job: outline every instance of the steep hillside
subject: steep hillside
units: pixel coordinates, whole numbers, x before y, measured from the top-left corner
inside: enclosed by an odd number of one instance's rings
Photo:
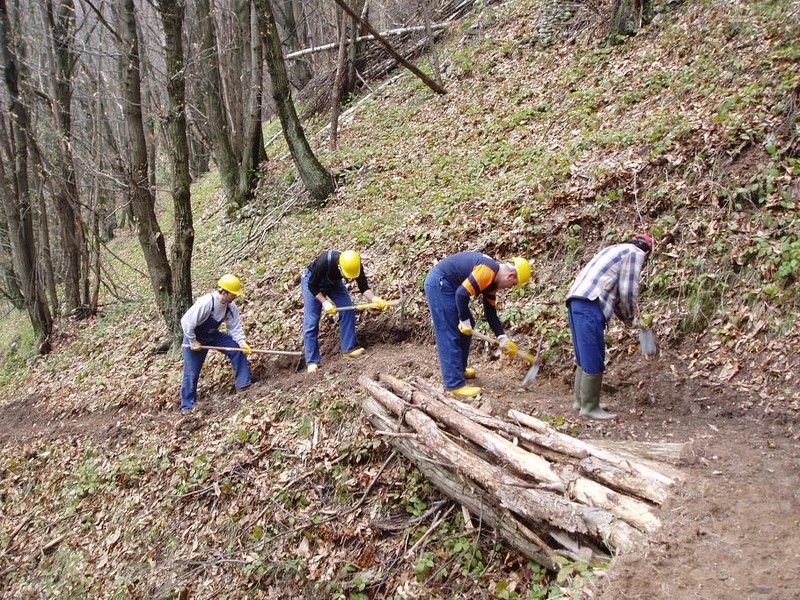
[[[327,320],[322,325],[323,367],[313,379],[293,359],[254,357],[255,387],[235,396],[228,365],[218,356],[210,357],[201,376],[199,413],[184,419],[177,413],[182,358],[152,350],[164,332],[155,315],[133,234],[121,232],[107,260],[116,285],[105,292],[103,315],[90,322],[63,324],[53,354],[23,370],[11,371],[16,355],[7,352],[0,413],[0,489],[4,518],[0,526],[0,589],[9,597],[487,597],[786,598],[800,587],[796,568],[800,434],[798,430],[798,309],[800,162],[797,133],[800,96],[800,2],[693,2],[660,4],[657,20],[620,47],[602,44],[601,5],[587,5],[570,30],[571,41],[545,50],[535,45],[539,0],[520,0],[484,7],[451,30],[440,46],[447,95],[437,96],[406,73],[394,75],[354,102],[339,126],[339,151],[327,153],[325,128],[309,124],[309,134],[323,161],[340,176],[341,187],[323,208],[306,206],[282,142],[271,144],[258,201],[236,222],[224,222],[214,173],[194,187],[197,231],[195,285],[198,296],[224,271],[240,273],[247,291],[241,309],[253,347],[300,349],[302,319],[300,270],[325,247],[355,247],[361,252],[372,287],[386,298],[406,297],[405,320],[396,313],[362,315],[357,326],[365,357],[349,362],[337,355],[337,328]],[[539,415],[575,436],[619,440],[693,442],[686,487],[663,512],[664,526],[647,548],[603,566],[568,560],[557,578],[508,549],[497,536],[442,497],[383,437],[375,436],[361,416],[358,374],[383,371],[441,381],[421,282],[436,259],[469,248],[504,258],[522,254],[533,260],[532,284],[500,296],[501,317],[511,335],[524,345],[544,335],[545,365],[535,388],[522,392],[517,384],[525,367],[477,347],[472,352],[485,389],[481,407],[498,415],[511,406]],[[615,423],[585,423],[571,410],[571,348],[562,299],[579,267],[601,246],[647,229],[658,242],[645,279],[643,310],[655,316],[660,355],[649,362],[639,356],[633,334],[615,323],[609,330],[609,367],[604,398],[622,415]]]

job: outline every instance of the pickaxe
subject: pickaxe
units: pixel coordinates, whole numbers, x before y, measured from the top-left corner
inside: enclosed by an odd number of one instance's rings
[[[268,354],[292,356],[302,356],[302,352],[296,351],[286,351],[262,349],[251,349],[251,353],[262,354]],[[201,345],[199,349],[204,349],[237,352],[244,352],[244,349],[239,347],[225,347]],[[183,344],[182,348],[190,348],[190,344]]]
[[[541,362],[540,360],[543,336],[540,336],[535,357],[529,352],[518,351],[515,355],[531,364],[530,368],[523,379],[522,386],[526,387],[530,385],[538,375]],[[488,336],[477,331],[473,330],[472,336],[496,346],[500,346],[500,341],[494,337]]]
[[[340,307],[336,307],[336,312],[341,312],[353,310],[358,311],[371,309],[375,308],[379,308],[378,304],[374,302],[365,303],[348,306]],[[391,300],[386,302],[390,306],[395,306],[401,303],[401,300]]]

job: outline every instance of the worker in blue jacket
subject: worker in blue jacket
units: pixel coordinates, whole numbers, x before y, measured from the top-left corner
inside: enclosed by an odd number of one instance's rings
[[[524,285],[531,277],[531,267],[526,259],[518,257],[509,263],[501,263],[480,252],[461,252],[450,256],[437,263],[427,275],[424,286],[433,324],[443,381],[445,389],[459,396],[472,397],[480,394],[482,388],[466,384],[464,380],[475,378],[475,370],[467,366],[472,332],[475,320],[469,309],[469,300],[474,297],[482,296],[484,315],[490,327],[500,341],[500,350],[509,355],[517,353],[517,345],[507,337],[496,311],[496,290]]]

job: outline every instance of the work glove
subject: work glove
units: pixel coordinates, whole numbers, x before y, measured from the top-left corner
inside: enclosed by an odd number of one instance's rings
[[[322,307],[324,312],[329,315],[333,315],[337,313],[337,309],[333,302],[329,300],[323,301]]]
[[[646,329],[652,327],[654,319],[652,315],[646,315],[634,319],[632,323],[632,327],[639,329]]]
[[[252,350],[248,343],[244,342],[246,343],[241,344],[241,348],[244,354],[249,356],[252,352]]]
[[[199,341],[195,339],[196,340],[190,340],[190,346],[191,350],[196,351],[202,350],[201,346],[202,346],[200,342]]]
[[[507,335],[504,334],[498,337],[499,344],[499,348],[502,353],[508,356],[515,356],[518,352],[518,348],[515,342],[509,339]]]
[[[459,330],[462,334],[471,336],[473,332],[472,328],[472,324],[469,319],[460,321],[458,326]]]
[[[381,310],[385,310],[389,307],[389,303],[387,301],[380,297],[375,297],[373,301],[377,308]]]

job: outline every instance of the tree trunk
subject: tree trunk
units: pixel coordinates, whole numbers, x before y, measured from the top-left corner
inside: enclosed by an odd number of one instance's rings
[[[651,19],[652,5],[652,0],[615,0],[612,9],[612,14],[610,28],[610,37],[612,43],[620,43],[622,39],[627,36],[633,36],[639,31],[643,23],[647,23]]]
[[[36,197],[38,201],[39,216],[38,223],[40,253],[42,258],[42,268],[45,287],[49,300],[50,311],[53,316],[59,314],[59,303],[52,258],[49,225],[49,221],[45,199],[44,188],[44,183],[40,174],[41,169],[34,168],[31,171],[36,189]]]
[[[5,82],[9,96],[11,121],[10,126],[14,144],[13,148],[15,192],[14,196],[3,194],[3,203],[9,228],[9,233],[16,274],[20,282],[20,287],[35,336],[37,353],[45,354],[51,350],[50,338],[53,323],[38,273],[28,178],[28,139],[30,123],[27,110],[20,98],[15,48],[12,41],[16,38],[11,30],[5,0],[0,0],[0,48]],[[0,178],[5,180],[6,174],[4,168]],[[5,161],[0,161],[1,169]]]
[[[264,148],[263,131],[261,118],[263,98],[263,46],[260,39],[255,9],[246,11],[250,25],[250,74],[244,81],[249,83],[244,94],[247,104],[247,109],[244,113],[242,158],[239,168],[239,189],[242,197],[250,197],[256,185],[258,169],[262,160],[267,156]]]
[[[331,117],[329,145],[331,151],[336,151],[338,132],[338,119],[340,112],[340,107],[344,86],[345,64],[346,59],[348,20],[343,11],[339,16],[340,31],[339,34],[339,48],[337,57],[335,74],[334,79],[331,96]]]
[[[298,50],[302,47],[300,40],[299,32],[295,16],[295,0],[282,0],[282,10],[278,12],[280,20],[278,24],[284,34],[284,43],[289,53]],[[292,84],[295,89],[299,90],[303,89],[313,76],[311,66],[309,60],[296,60],[291,67],[292,77]]]
[[[201,19],[201,53],[207,60],[207,67],[204,71],[203,86],[208,130],[211,138],[214,157],[217,165],[228,202],[228,212],[233,213],[245,203],[246,198],[241,197],[239,183],[239,166],[241,159],[231,141],[231,127],[224,105],[223,89],[217,43],[215,12],[210,9],[209,0],[197,0],[197,10]]]
[[[339,99],[342,103],[355,92],[357,81],[357,75],[356,64],[359,46],[358,40],[361,29],[360,23],[357,19],[350,17],[350,37],[347,48],[347,52],[345,78],[343,89]],[[365,0],[354,0],[353,8],[353,12],[360,14],[366,20],[366,4]]]
[[[456,471],[443,464],[430,461],[418,442],[404,438],[391,438],[391,445],[417,466],[424,476],[432,482],[442,493],[454,500],[473,514],[480,515],[481,521],[498,531],[511,547],[554,573],[559,570],[555,552],[537,535],[524,525],[509,511],[495,506],[490,494],[472,485],[465,479],[459,476]],[[393,431],[398,426],[389,411],[378,401],[368,397],[361,406],[374,428],[379,431]]]
[[[182,0],[160,0],[158,7],[165,33],[165,54],[167,74],[168,111],[167,116],[167,128],[172,148],[172,193],[175,218],[175,237],[172,249],[173,287],[174,292],[173,307],[173,334],[177,344],[183,338],[179,320],[192,304],[192,284],[191,269],[194,235],[191,201],[191,178],[189,170],[189,154],[186,109],[185,66],[182,40],[185,5]]]
[[[142,248],[157,306],[169,330],[174,331],[175,325],[174,321],[172,275],[166,252],[165,241],[159,226],[155,212],[155,198],[149,184],[147,147],[144,131],[136,20],[133,0],[119,0],[120,34],[122,49],[123,71],[125,75],[123,94],[125,124],[131,153],[128,175],[129,194],[134,215],[137,221],[139,242]]]
[[[271,79],[273,99],[289,149],[306,189],[317,202],[322,203],[335,189],[335,179],[322,165],[313,153],[306,138],[291,98],[281,45],[269,0],[254,0],[257,12],[261,38],[265,48],[265,58]]]
[[[63,277],[65,314],[69,314],[88,300],[81,292],[83,279],[88,275],[81,265],[87,243],[85,229],[79,209],[78,193],[72,146],[72,68],[76,60],[72,48],[74,16],[73,0],[60,0],[56,7],[51,0],[45,0],[43,8],[52,44],[47,43],[47,52],[51,65],[49,81],[53,116],[59,135],[59,175],[55,179],[53,200],[58,213],[65,266]]]
[[[422,410],[415,407],[410,408],[404,401],[365,376],[361,376],[358,381],[368,392],[395,415],[400,416],[419,434],[418,438],[427,451],[493,495],[501,506],[537,523],[548,523],[571,534],[586,535],[600,544],[606,539],[615,549],[627,550],[643,539],[642,534],[625,522],[604,510],[588,507],[566,499],[562,495],[544,491],[458,445],[437,427],[435,421]]]

